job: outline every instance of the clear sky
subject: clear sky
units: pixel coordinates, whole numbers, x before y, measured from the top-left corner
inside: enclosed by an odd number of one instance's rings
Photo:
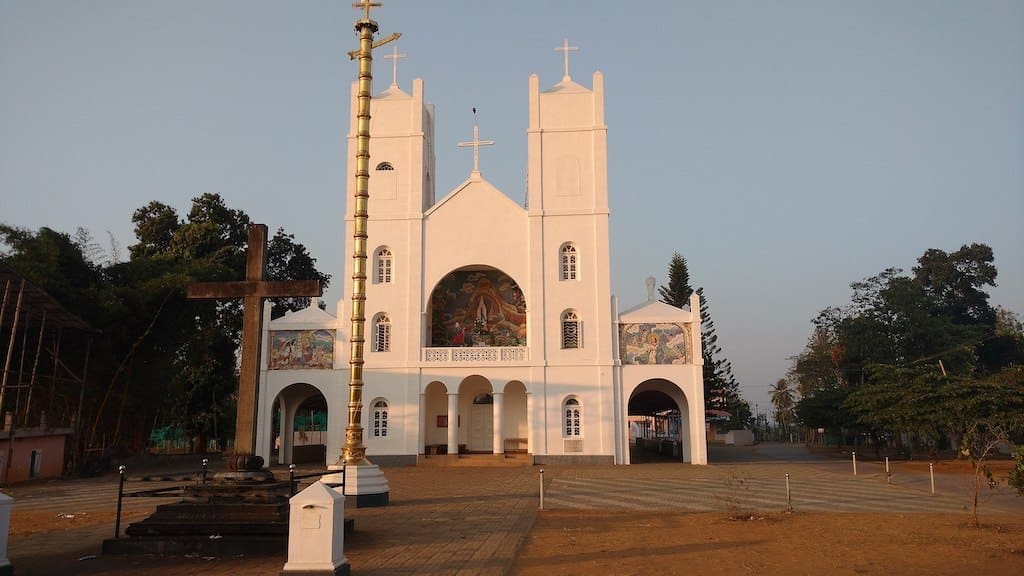
[[[750,401],[766,411],[768,386],[785,374],[789,358],[801,351],[818,309],[849,302],[849,283],[893,266],[908,269],[927,247],[953,251],[968,242],[991,244],[1000,276],[992,301],[1021,314],[1024,304],[1024,1],[704,1],[519,0],[514,2],[386,0],[374,14],[383,35],[401,31],[399,84],[408,90],[414,77],[424,78],[427,99],[436,105],[437,187],[439,198],[468,177],[473,155],[455,144],[472,137],[472,107],[478,108],[481,137],[498,143],[481,151],[482,174],[517,202],[524,200],[528,75],[538,73],[543,89],[562,78],[562,38],[579,47],[569,62],[573,79],[589,87],[594,70],[605,73],[612,239],[612,285],[623,309],[644,300],[644,277],[653,274],[662,285],[673,250],[687,257],[693,285],[704,286],[721,345]],[[184,216],[194,196],[214,191],[258,221],[294,234],[334,277],[327,308],[341,296],[348,94],[357,69],[345,54],[357,46],[353,24],[358,14],[349,1],[190,0],[0,0],[0,222],[29,228],[88,229],[107,248],[110,233],[123,250],[134,241],[130,214],[153,199],[174,206]],[[392,68],[379,52],[375,68],[377,90],[390,84]]]

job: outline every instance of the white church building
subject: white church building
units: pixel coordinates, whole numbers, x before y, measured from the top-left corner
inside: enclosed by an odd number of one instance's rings
[[[410,95],[395,84],[372,100],[366,335],[362,419],[367,458],[381,465],[414,464],[424,459],[511,454],[530,463],[587,463],[628,464],[638,416],[672,415],[674,425],[664,427],[682,462],[707,464],[699,306],[694,296],[687,311],[653,300],[653,282],[648,283],[649,300],[622,312],[610,290],[609,216],[603,76],[598,71],[587,88],[567,76],[545,90],[536,74],[529,78],[528,165],[526,202],[513,200],[482,177],[474,152],[474,169],[463,183],[437,199],[433,106],[425,101],[423,80],[414,80]],[[353,213],[350,201],[346,213],[346,247],[335,256],[345,258],[345,297],[337,304],[337,317],[314,306],[264,323],[256,451],[268,461],[291,463],[298,435],[278,432],[292,429],[301,406],[312,399],[327,407],[326,461],[332,465],[340,456],[347,419]],[[356,90],[352,86],[347,174],[355,174]],[[469,146],[485,145],[476,134]]]

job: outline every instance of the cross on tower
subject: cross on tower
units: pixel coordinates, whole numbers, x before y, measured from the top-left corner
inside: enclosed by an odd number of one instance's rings
[[[392,54],[384,55],[383,58],[393,60],[393,80],[391,86],[396,87],[398,86],[397,79],[397,72],[398,60],[406,57],[406,54],[398,52],[397,45],[394,45]]]
[[[365,12],[364,20],[371,20],[370,15],[370,10],[373,8],[381,7],[382,3],[369,0],[361,0],[358,2],[353,2],[352,7],[364,10]]]
[[[474,140],[469,142],[462,142],[458,143],[458,147],[473,147],[474,158],[473,175],[479,175],[479,146],[490,146],[496,143],[493,141],[481,141],[479,138],[479,133],[476,115],[476,107],[473,108],[474,120]]]
[[[564,54],[564,78],[569,78],[569,52],[579,50],[578,46],[570,46],[566,37],[564,40],[563,46],[557,47],[556,46],[555,51],[562,51]]]

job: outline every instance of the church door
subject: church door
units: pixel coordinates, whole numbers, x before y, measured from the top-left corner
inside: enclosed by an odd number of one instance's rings
[[[469,451],[491,452],[493,440],[493,401],[490,394],[482,394],[475,399],[471,409],[470,436]]]

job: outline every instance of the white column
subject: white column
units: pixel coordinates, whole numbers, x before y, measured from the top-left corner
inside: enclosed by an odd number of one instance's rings
[[[459,420],[458,405],[459,393],[452,393],[448,392],[448,421],[447,438],[448,446],[447,450],[449,455],[458,455],[458,426]]]
[[[428,422],[426,412],[426,403],[425,394],[421,393],[419,396],[419,414],[418,419],[419,423],[418,432],[418,443],[417,454],[425,454],[425,446],[427,434],[427,430]]]
[[[492,441],[494,454],[504,454],[503,407],[503,393],[499,392],[492,393],[493,403],[493,439]]]
[[[285,453],[285,429],[286,425],[285,420],[285,406],[284,393],[278,395],[278,400],[277,404],[279,412],[279,435],[275,442],[277,444],[278,454],[278,464],[286,464]]]
[[[527,451],[532,454],[536,454],[537,438],[535,430],[535,424],[533,400],[533,395],[527,391],[526,397],[527,399],[527,433],[528,437],[527,444]]]

